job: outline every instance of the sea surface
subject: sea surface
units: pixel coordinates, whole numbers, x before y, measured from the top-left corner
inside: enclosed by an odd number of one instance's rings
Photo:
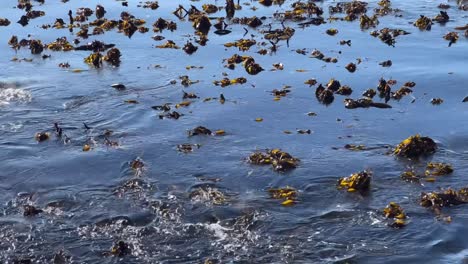
[[[468,103],[461,102],[468,94],[468,40],[462,31],[453,29],[468,23],[468,11],[460,10],[455,1],[392,1],[392,7],[402,11],[379,17],[377,27],[362,31],[358,21],[329,20],[328,7],[339,2],[326,0],[314,3],[324,10],[325,25],[303,27],[287,19],[283,24],[296,30],[289,41],[278,41],[275,52],[261,32],[284,27],[273,14],[291,9],[292,1],[265,6],[256,1],[240,0],[241,10],[236,10],[235,17],[263,17],[263,25],[253,28],[225,20],[230,34],[217,36],[212,25],[205,47],[195,43],[195,32],[189,19],[180,20],[172,13],[180,4],[187,9],[192,5],[201,10],[204,3],[225,7],[225,1],[160,1],[157,10],[139,7],[143,3],[129,0],[127,8],[119,1],[46,0],[44,5],[32,0],[33,10],[45,11],[45,15],[31,20],[25,28],[16,22],[26,11],[16,8],[17,1],[1,0],[0,17],[9,19],[11,24],[0,29],[0,263],[205,263],[320,263],[466,263],[468,259],[468,205],[442,208],[443,218],[419,204],[421,193],[466,187],[468,174]],[[380,78],[396,80],[393,91],[410,81],[417,83],[412,93],[399,100],[389,100],[390,109],[368,108],[346,109],[343,102],[346,96],[336,95],[332,105],[321,104],[315,96],[315,87],[303,83],[312,78],[325,86],[332,77],[353,89],[350,98],[358,99],[365,90],[377,87]],[[116,29],[84,39],[76,36],[80,28],[42,28],[61,17],[68,25],[68,11],[83,7],[94,9],[98,3],[106,8],[105,18],[119,20],[122,10],[144,20],[150,32],[137,32],[130,38]],[[92,51],[45,51],[34,56],[26,46],[15,51],[7,42],[13,34],[20,39],[40,39],[44,45],[64,36],[71,42],[78,37],[81,45],[97,40],[116,46],[122,54],[119,68],[104,62],[100,69],[83,62]],[[391,154],[393,146],[415,133],[431,137],[439,145],[436,154],[418,160],[400,159]],[[247,159],[253,152],[278,148],[301,160],[296,169],[278,173],[271,167],[250,164]],[[403,181],[399,175],[410,168],[423,171],[428,161],[450,163],[455,170],[452,174],[417,183]],[[337,179],[364,170],[373,172],[368,195],[336,189]],[[446,24],[433,23],[431,31],[421,31],[412,23],[422,15],[432,18],[438,14],[440,3],[449,4],[449,20]],[[408,217],[404,228],[392,228],[381,212],[391,201],[400,204]],[[240,63],[231,71],[223,60],[235,54],[250,56],[265,70],[255,75],[249,75]],[[369,34],[385,27],[402,29],[412,34],[397,36],[394,48]],[[298,190],[294,206],[283,206],[281,200],[271,198],[268,189],[287,187]],[[189,56],[181,49],[155,48],[170,39],[182,48],[189,40],[199,48]],[[177,30],[154,33],[151,26],[159,18],[177,22]],[[166,103],[182,115],[179,119],[159,118],[161,111],[151,108]],[[256,40],[257,44],[245,51],[223,45],[243,38]],[[225,134],[188,136],[188,131],[201,125],[213,131],[224,130]],[[111,247],[119,241],[125,241],[131,252],[123,256],[110,255]],[[212,83],[226,78],[246,77],[247,83],[222,87]],[[189,106],[176,108],[185,92],[198,95]],[[338,63],[329,63],[310,57],[315,48]],[[34,216],[24,216],[23,205],[32,205],[44,211]],[[452,30],[459,33],[459,40],[450,46],[443,36]],[[271,91],[288,86],[291,91],[277,101]],[[178,152],[177,144],[193,144],[193,153]],[[212,24],[227,14],[223,9],[210,15]],[[366,150],[355,151],[344,148],[345,144],[366,145]],[[34,137],[38,132],[47,132],[50,138],[39,143]],[[368,1],[367,14],[371,17],[378,1]],[[186,75],[195,83],[184,87],[179,77]],[[357,69],[353,74],[344,68],[350,62],[356,63]],[[131,169],[134,160],[143,162],[143,168]],[[443,98],[443,104],[431,105],[431,98]],[[61,137],[56,136],[54,122],[64,131]],[[330,28],[338,28],[338,34],[331,36],[325,33]],[[127,88],[120,91],[110,86],[118,82]],[[379,62],[392,60],[392,67],[382,67]],[[283,63],[284,70],[274,70],[274,63]],[[165,36],[165,40],[155,41],[153,35]],[[351,46],[340,44],[340,40],[351,40]],[[70,68],[62,68],[57,65],[69,62]],[[256,52],[262,49],[269,51],[265,56]],[[224,94],[225,102],[219,103],[220,94]],[[221,193],[221,203],[213,199]],[[376,95],[374,102],[385,102]],[[297,129],[311,131],[301,135]]]

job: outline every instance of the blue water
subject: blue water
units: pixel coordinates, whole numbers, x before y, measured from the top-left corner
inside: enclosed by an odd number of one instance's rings
[[[461,102],[468,93],[467,40],[459,30],[460,39],[450,47],[442,36],[467,22],[468,12],[457,9],[456,2],[450,2],[450,21],[444,25],[434,24],[431,31],[421,31],[411,24],[422,14],[432,18],[439,12],[438,4],[445,1],[394,1],[391,7],[401,9],[401,17],[390,15],[379,18],[378,30],[385,27],[404,29],[412,34],[397,37],[395,47],[388,46],[359,27],[359,22],[334,21],[320,26],[301,28],[289,20],[284,24],[296,29],[289,43],[279,41],[277,52],[261,55],[255,52],[272,45],[256,45],[246,52],[224,47],[224,43],[243,38],[245,25],[227,23],[231,34],[219,36],[210,31],[207,44],[191,56],[177,50],[155,48],[169,39],[181,46],[195,38],[191,22],[180,20],[171,13],[180,5],[200,7],[207,2],[224,7],[224,1],[160,1],[158,10],[142,9],[132,0],[124,8],[119,1],[47,1],[42,5],[33,1],[33,10],[44,10],[46,15],[32,20],[24,27],[15,23],[25,11],[14,8],[16,1],[7,0],[0,3],[0,16],[13,22],[7,27],[0,27],[0,157],[0,263],[29,260],[33,263],[50,263],[59,251],[70,258],[69,263],[198,263],[215,259],[222,263],[459,263],[467,260],[467,217],[465,205],[442,209],[443,213],[452,217],[452,223],[438,220],[432,211],[419,205],[420,192],[465,187],[468,170],[468,103]],[[97,70],[82,61],[91,52],[83,51],[56,52],[43,50],[52,57],[44,59],[24,48],[16,52],[7,43],[11,36],[37,39],[47,44],[64,35],[70,42],[77,37],[66,29],[42,29],[41,25],[54,23],[56,18],[68,19],[67,11],[83,7],[94,9],[99,2],[107,9],[106,18],[118,20],[121,12],[126,11],[146,21],[150,32],[144,34],[137,32],[130,38],[114,30],[81,41],[80,45],[95,40],[116,44],[122,54],[120,68],[107,65]],[[380,78],[397,80],[395,90],[408,80],[416,83],[413,93],[399,101],[391,100],[392,109],[346,109],[339,94],[330,106],[321,105],[315,97],[315,88],[303,83],[312,78],[325,85],[332,77],[353,88],[351,98],[358,99],[366,89],[377,87]],[[416,133],[432,137],[440,148],[433,156],[418,162],[401,161],[388,154],[391,146]],[[236,17],[265,16],[264,24],[256,29],[248,28],[247,39],[253,34],[258,43],[264,41],[262,31],[281,27],[280,21],[271,18],[276,11],[290,10],[293,0],[266,8],[255,1],[240,1],[243,10],[236,11]],[[255,150],[279,148],[300,159],[299,167],[287,173],[277,173],[269,167],[249,165],[245,160]],[[424,168],[427,161],[448,162],[454,167],[454,174],[437,178],[436,182],[408,183],[400,180],[400,174],[409,167]],[[373,170],[370,194],[365,196],[336,189],[336,180],[365,169]],[[401,229],[389,228],[381,211],[391,201],[399,203],[409,217],[408,225]],[[236,53],[253,57],[266,71],[250,76],[239,63],[234,71],[224,67],[223,61]],[[267,189],[290,186],[298,190],[297,204],[290,207],[281,206],[281,201],[270,198]],[[159,33],[167,39],[161,41],[153,40],[152,24],[160,17],[177,22],[178,30]],[[150,107],[171,102],[173,109],[185,115],[178,120],[158,119],[159,112]],[[131,254],[122,258],[104,255],[120,239],[129,244]],[[199,190],[220,190],[227,197],[224,204],[216,206],[208,196],[189,195]],[[224,129],[224,136],[187,136],[187,131],[201,125],[213,130]],[[229,78],[246,77],[248,83],[221,88],[212,83],[225,77],[225,72]],[[314,48],[339,59],[337,63],[328,63],[309,57]],[[175,109],[174,105],[183,101],[183,91],[198,94],[189,107]],[[36,216],[23,217],[23,207],[27,203],[45,210]],[[366,151],[352,151],[342,148],[347,144],[363,144],[370,147],[382,147]],[[287,96],[275,102],[271,90],[291,86]],[[201,144],[191,154],[178,152],[177,144]],[[130,162],[139,157],[146,166],[137,173],[130,168]],[[33,136],[41,130],[52,134],[48,141],[38,143]],[[187,87],[181,86],[179,78],[182,74],[200,82]],[[54,135],[56,121],[70,140],[65,142]],[[109,140],[118,142],[118,147],[105,146],[103,133],[113,130]],[[325,1],[315,3],[324,9],[324,17],[329,18],[328,7],[337,2]],[[362,60],[353,74],[344,67],[358,58]],[[227,101],[222,105],[215,99],[204,102],[204,98],[217,97],[222,93]],[[138,188],[124,187],[132,179],[140,180]],[[274,63],[284,63],[284,71],[271,71]],[[110,86],[122,82],[127,88],[120,92]],[[372,14],[378,2],[370,1],[367,14]],[[338,35],[330,36],[324,32],[330,28],[339,29]],[[394,64],[384,69],[378,63],[390,59]],[[429,100],[440,97],[445,101],[435,107]],[[341,46],[338,41],[352,39],[352,46]],[[312,134],[298,134],[295,129],[310,129]],[[70,69],[59,68],[58,63],[70,63]],[[295,50],[304,48],[308,55],[297,54]],[[204,66],[200,69],[186,70],[186,66]],[[225,16],[222,10],[209,17]],[[92,146],[90,151],[82,151],[85,144]],[[125,100],[137,100],[139,104],[128,104]],[[13,57],[32,61],[12,61]]]

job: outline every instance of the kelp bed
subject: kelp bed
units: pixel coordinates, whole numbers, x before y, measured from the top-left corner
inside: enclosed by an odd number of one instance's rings
[[[9,50],[4,49],[10,67],[21,70],[56,72],[54,82],[67,82],[69,88],[81,86],[80,77],[107,78],[104,90],[114,93],[120,101],[104,107],[98,105],[94,110],[69,119],[66,112],[56,111],[51,122],[32,121],[29,143],[38,151],[64,148],[75,155],[82,155],[74,168],[78,172],[95,156],[122,152],[111,160],[119,165],[122,178],[117,185],[105,190],[113,199],[128,200],[140,209],[151,212],[151,227],[157,229],[162,222],[180,225],[194,210],[194,224],[173,235],[183,241],[183,232],[194,233],[199,240],[209,233],[255,248],[256,239],[241,237],[256,228],[255,213],[240,211],[236,217],[219,216],[217,210],[236,210],[244,204],[244,187],[263,199],[261,209],[272,214],[279,212],[293,215],[310,204],[311,192],[322,191],[323,206],[327,207],[328,199],[336,199],[340,202],[377,200],[380,207],[369,210],[388,232],[400,232],[392,229],[418,229],[416,204],[439,223],[447,224],[453,221],[448,207],[461,206],[468,202],[467,189],[463,186],[447,186],[447,180],[460,176],[457,172],[467,170],[462,158],[455,155],[453,163],[444,156],[447,151],[436,134],[433,139],[429,129],[411,128],[401,138],[391,140],[371,131],[388,113],[408,113],[419,103],[434,112],[448,103],[463,110],[468,99],[464,94],[426,89],[431,83],[415,74],[415,79],[404,79],[412,74],[401,74],[405,66],[397,52],[399,45],[406,46],[414,38],[427,38],[444,49],[467,48],[468,26],[450,17],[453,12],[458,18],[467,12],[468,6],[463,1],[437,4],[428,12],[412,18],[398,1],[382,0],[378,2],[351,1],[341,2],[259,0],[255,1],[186,1],[170,3],[158,1],[103,1],[96,5],[72,1],[38,1],[18,0],[15,5],[1,10],[0,27]],[[93,261],[104,260],[142,261],[151,250],[122,235],[115,229],[136,226],[132,219],[107,219],[110,223],[97,223],[84,217],[80,231],[86,229],[90,237],[103,236],[107,241],[93,252]],[[58,202],[41,203],[41,191],[20,191],[1,217],[23,217],[27,220],[58,218],[57,211],[73,212],[79,209]],[[12,249],[2,256],[7,263],[38,263],[45,261],[56,263],[72,263],[81,257],[66,245],[45,254]],[[351,131],[337,137],[338,147],[315,130],[324,132],[312,120],[324,117],[321,125],[331,127],[330,123],[343,123],[342,117],[333,117],[333,110],[348,118],[345,129],[358,130],[361,117],[369,123],[361,126],[370,130],[374,140],[361,139],[355,142]],[[224,255],[217,252],[224,249],[212,246],[212,254],[196,254],[186,260],[208,263],[221,263],[228,261],[276,262],[238,246]],[[134,126],[126,133],[125,124],[116,119],[111,127],[108,122],[92,120],[93,116],[112,111],[126,107],[120,118],[146,116],[153,127]],[[316,161],[329,168],[328,179],[312,190],[303,182],[293,180],[298,173],[315,174],[309,167]],[[159,171],[168,177],[181,167],[184,175],[195,175],[197,184],[187,187],[179,181],[158,183],[151,175],[157,165],[165,167]],[[315,157],[325,149],[351,159],[367,154],[368,162],[336,170],[342,164],[331,164],[326,157]],[[411,200],[389,195],[382,201],[382,180],[387,174],[380,165],[392,172],[391,188],[409,187]],[[258,176],[282,179],[254,183],[253,191],[242,182]],[[381,51],[367,50],[362,40],[376,42]],[[306,144],[294,145],[307,137],[320,143],[313,148]],[[208,116],[222,115],[231,110],[220,122],[206,122]],[[359,56],[350,62],[347,56],[356,46],[360,47]],[[85,169],[90,176],[99,175],[99,164]],[[74,101],[79,109],[93,101],[80,98]],[[151,79],[151,88],[139,87],[139,79]],[[218,225],[231,235],[219,235],[212,225]],[[132,141],[146,151],[136,149],[126,137],[145,138]],[[229,171],[235,168],[250,171],[240,176]],[[210,171],[212,165],[219,175],[205,175],[199,171]],[[158,92],[146,98],[144,92],[153,89]],[[293,254],[285,253],[284,261],[294,260]],[[320,35],[320,40],[308,36],[309,31]],[[150,261],[165,261],[156,254]],[[158,148],[159,144],[171,145],[163,151]],[[166,260],[172,258],[169,250],[164,252]],[[246,255],[235,258],[241,248]],[[437,126],[443,126],[443,121],[431,121]],[[452,71],[442,82],[451,81]],[[137,236],[148,238],[143,229]],[[91,98],[101,96],[88,90]],[[396,115],[389,119],[394,121],[404,117]],[[388,73],[395,68],[395,79]],[[0,89],[11,89],[6,82]],[[160,160],[153,163],[148,155]],[[236,160],[226,163],[226,157]],[[238,184],[243,187],[233,191]],[[14,101],[16,95],[7,98]]]

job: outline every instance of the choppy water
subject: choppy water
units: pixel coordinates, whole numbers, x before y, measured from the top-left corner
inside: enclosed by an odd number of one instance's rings
[[[234,48],[224,48],[223,43],[242,38],[245,32],[242,25],[228,25],[232,33],[221,37],[210,32],[208,44],[190,56],[179,50],[157,49],[152,32],[126,37],[115,30],[83,40],[82,44],[96,39],[115,44],[122,52],[122,65],[95,69],[82,62],[89,52],[78,51],[62,52],[43,51],[52,57],[45,60],[23,48],[16,52],[6,44],[13,33],[20,39],[30,37],[48,43],[59,37],[76,38],[66,29],[40,29],[41,25],[54,23],[56,18],[67,20],[67,11],[82,7],[94,8],[98,2],[106,6],[106,18],[118,19],[123,10],[147,21],[148,28],[160,17],[177,22],[179,30],[160,34],[182,46],[195,35],[190,22],[178,20],[172,13],[180,2],[185,6],[212,3],[223,6],[224,1],[160,1],[158,10],[138,8],[136,0],[123,7],[119,1],[68,1],[49,0],[43,5],[33,1],[35,10],[45,10],[46,16],[34,19],[25,27],[15,23],[25,11],[14,8],[16,1],[4,0],[0,5],[0,16],[13,21],[9,27],[0,27],[0,154],[0,263],[7,263],[107,263],[200,263],[210,258],[224,263],[460,263],[468,259],[468,217],[465,205],[444,209],[445,214],[452,216],[452,224],[437,220],[434,213],[418,204],[420,193],[446,187],[465,188],[468,171],[468,103],[461,103],[467,93],[468,73],[468,42],[460,31],[460,39],[450,47],[442,35],[468,22],[468,12],[457,9],[455,2],[450,1],[450,21],[444,25],[434,24],[431,31],[421,31],[411,24],[422,14],[433,17],[439,12],[437,5],[445,1],[394,1],[392,7],[402,9],[401,17],[383,16],[377,28],[400,28],[412,34],[398,37],[395,47],[388,46],[359,28],[359,22],[332,22],[319,26],[300,28],[293,22],[284,23],[297,29],[288,44],[280,42],[276,53],[261,56],[257,52],[263,46],[255,46],[243,53]],[[332,77],[353,88],[352,98],[358,98],[367,88],[376,87],[380,78],[398,80],[396,88],[408,81],[417,82],[413,94],[399,101],[390,100],[391,109],[345,109],[342,96],[336,96],[335,102],[327,107],[316,101],[314,88],[303,83],[312,77],[325,84]],[[416,164],[395,159],[384,146],[395,145],[405,138],[417,133],[433,137],[440,148],[429,160],[452,163],[454,174],[421,185],[402,181],[399,174],[409,166],[424,166],[426,159]],[[244,160],[253,150],[279,147],[301,160],[299,167],[288,173],[276,173],[269,167],[252,166]],[[280,22],[272,18],[273,12],[289,9],[292,2],[265,7],[256,2],[240,0],[243,9],[236,16],[267,16],[263,26],[248,31],[259,41],[270,22],[273,28],[281,28]],[[374,174],[370,194],[366,196],[336,190],[336,179],[364,169],[371,169]],[[182,91],[195,93],[200,97],[187,108],[176,109],[185,115],[178,120],[160,119],[151,106],[182,102]],[[399,202],[411,220],[404,229],[389,228],[380,211],[391,201]],[[235,53],[252,56],[266,70],[252,77],[240,65],[233,71],[223,67],[223,60]],[[297,205],[285,207],[269,196],[267,189],[289,185],[299,191]],[[119,239],[129,243],[132,254],[121,258],[102,255]],[[188,136],[186,131],[200,125],[227,131],[225,136]],[[59,123],[69,141],[51,136],[50,140],[39,143],[33,137],[40,130],[53,134],[55,121]],[[232,78],[245,76],[248,83],[222,88],[211,83],[222,78],[225,71]],[[338,63],[326,63],[308,56],[315,49],[338,59]],[[290,84],[292,91],[279,101],[274,101],[270,91]],[[45,212],[33,217],[23,217],[24,204],[33,204]],[[179,153],[176,146],[183,143],[201,144],[190,154]],[[377,148],[366,151],[352,151],[342,148],[346,144],[363,144]],[[209,191],[221,191],[228,199],[221,205],[213,203]],[[130,162],[138,157],[146,164],[137,176],[130,166]],[[179,83],[181,74],[200,81],[186,88]],[[349,73],[343,66],[362,58],[356,73]],[[106,129],[114,132],[108,139],[119,143],[118,148],[104,145]],[[226,98],[224,105],[215,100],[203,102],[203,98],[218,97],[222,92]],[[328,6],[337,2],[317,2],[328,18]],[[434,97],[444,98],[444,104],[435,107],[429,102]],[[109,86],[119,81],[128,87],[124,92]],[[284,70],[271,72],[272,63],[284,63]],[[390,59],[394,62],[392,67],[384,68],[377,63]],[[341,39],[352,39],[352,47],[338,45]],[[324,34],[328,28],[338,28],[336,37]],[[295,129],[312,129],[312,134],[297,134]],[[378,3],[370,0],[368,10],[369,15]],[[32,62],[10,60],[14,58],[33,58]],[[71,64],[70,69],[58,68],[58,63]],[[84,143],[93,146],[87,153],[82,150]],[[305,47],[307,56],[294,52]],[[189,65],[205,67],[187,71]],[[137,100],[139,104],[127,104],[124,100]],[[61,250],[66,258],[55,256]],[[212,16],[224,16],[224,10]],[[260,116],[264,122],[254,122]]]

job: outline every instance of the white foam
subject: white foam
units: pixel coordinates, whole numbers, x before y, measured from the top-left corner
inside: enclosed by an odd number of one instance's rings
[[[7,105],[11,103],[9,102],[17,102],[26,103],[31,101],[32,97],[30,92],[22,89],[20,88],[3,88],[5,89],[0,89],[0,106],[3,105]]]

